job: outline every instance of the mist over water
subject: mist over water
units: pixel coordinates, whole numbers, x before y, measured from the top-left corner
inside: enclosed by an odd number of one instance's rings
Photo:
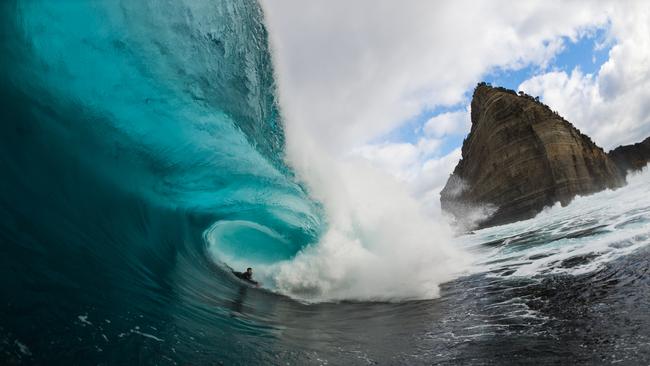
[[[463,273],[470,258],[457,247],[452,246],[452,232],[445,222],[425,215],[419,202],[412,198],[406,188],[386,174],[380,173],[363,161],[345,161],[336,163],[324,180],[308,183],[310,187],[319,186],[312,192],[321,198],[327,215],[329,228],[317,245],[306,248],[291,262],[282,264],[277,278],[279,288],[302,298],[310,295],[316,299],[335,300],[387,300],[430,299],[439,295],[439,285]],[[312,182],[313,177],[307,177],[307,181]]]
[[[527,363],[592,363],[598,361],[638,363],[648,359],[648,252],[650,212],[648,172],[632,176],[627,187],[577,199],[567,207],[553,207],[533,219],[457,237],[442,219],[429,217],[399,182],[360,161],[327,152],[292,116],[279,113],[286,102],[276,84],[262,10],[255,2],[153,2],[101,1],[87,2],[7,1],[0,3],[0,101],[3,105],[0,143],[0,357],[4,364],[352,364],[491,364],[514,359]],[[250,288],[230,273],[252,265],[264,288]]]
[[[247,264],[254,264],[259,278],[273,290],[307,302],[352,300],[359,301],[430,299],[439,296],[439,285],[460,275],[467,270],[470,258],[462,249],[453,246],[453,231],[441,217],[436,218],[425,215],[422,205],[414,199],[404,185],[389,175],[379,171],[366,161],[329,155],[322,149],[310,150],[317,146],[310,136],[302,135],[298,139],[289,132],[287,141],[289,154],[286,162],[295,169],[299,181],[309,189],[309,194],[322,204],[328,227],[318,241],[301,249],[295,257],[284,261],[281,246],[267,246],[266,241],[281,241],[285,247],[292,247],[290,243],[276,233],[249,225],[250,237],[230,229],[232,223],[218,222],[207,232],[206,239],[214,258],[237,268],[246,268]]]

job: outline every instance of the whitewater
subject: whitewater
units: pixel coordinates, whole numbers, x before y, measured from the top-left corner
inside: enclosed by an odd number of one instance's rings
[[[0,99],[3,108],[0,129],[0,359],[3,364],[201,365],[302,364],[590,364],[599,363],[640,364],[650,359],[650,265],[650,171],[629,175],[626,187],[576,199],[566,207],[550,207],[533,219],[458,235],[443,217],[428,216],[402,183],[359,159],[330,153],[290,114],[273,61],[273,50],[262,7],[253,2],[219,1],[136,2],[118,1],[73,2],[5,1],[0,4]],[[243,285],[230,271],[252,266],[265,287],[259,289]]]

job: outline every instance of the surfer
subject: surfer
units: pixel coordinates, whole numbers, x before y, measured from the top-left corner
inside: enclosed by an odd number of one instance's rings
[[[252,277],[253,275],[252,268],[249,267],[245,272],[238,272],[234,271],[235,276],[236,276],[241,279],[257,286],[259,286],[259,282],[253,280]]]

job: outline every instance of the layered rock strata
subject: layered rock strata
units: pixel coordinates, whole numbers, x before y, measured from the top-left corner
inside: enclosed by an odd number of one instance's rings
[[[494,88],[482,82],[475,89],[471,105],[471,131],[463,143],[461,159],[441,192],[441,204],[443,209],[453,215],[459,223],[467,227],[471,225],[482,227],[508,223],[533,217],[545,207],[558,202],[565,206],[574,196],[590,194],[607,188],[617,188],[625,183],[624,176],[604,151],[563,118],[535,98],[503,88]],[[477,211],[490,214],[475,222]]]
[[[622,175],[626,175],[630,171],[635,171],[644,168],[650,161],[650,136],[641,142],[631,145],[620,146],[608,153],[608,155],[611,159],[618,167]]]

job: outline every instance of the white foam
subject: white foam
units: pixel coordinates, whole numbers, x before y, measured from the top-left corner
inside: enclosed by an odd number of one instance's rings
[[[28,356],[31,356],[32,354],[28,347],[24,344],[21,342],[17,340],[15,340],[14,343],[18,346],[21,353]]]
[[[89,321],[88,320],[88,315],[86,314],[82,315],[79,315],[78,318],[81,323],[88,325],[92,325],[93,324]]]
[[[131,333],[137,334],[147,338],[152,339],[159,342],[163,342],[165,340],[160,338],[159,338],[151,334],[139,331],[140,330],[131,330]]]
[[[313,137],[304,133],[298,123],[286,115],[287,161],[296,171],[298,178],[305,183],[311,196],[323,203],[327,215],[328,229],[319,242],[306,248],[292,260],[274,265],[262,272],[272,279],[277,290],[293,297],[308,301],[353,300],[395,300],[433,298],[439,296],[439,284],[450,280],[461,273],[470,262],[468,255],[452,244],[453,232],[444,219],[427,216],[420,204],[410,194],[406,186],[391,176],[378,170],[365,161],[351,157],[335,155],[322,149]]]
[[[158,337],[149,333],[146,333],[141,331],[139,326],[135,326],[135,327],[131,329],[126,333],[123,332],[117,335],[119,337],[117,338],[122,338],[128,335],[129,334],[135,334],[160,342],[164,342],[164,339]]]
[[[509,269],[512,273],[504,277],[531,277],[542,274],[563,274],[578,275],[595,271],[603,267],[606,263],[634,252],[650,243],[650,172],[647,167],[640,172],[628,175],[628,185],[616,190],[608,190],[584,197],[578,197],[566,207],[562,207],[558,204],[548,208],[532,219],[502,226],[485,229],[461,238],[467,248],[475,253],[483,253],[473,267],[476,272],[492,272],[496,276],[503,276],[499,271]],[[558,238],[570,233],[589,229],[600,231],[589,235],[550,240],[522,250],[515,245],[508,245],[525,233],[535,231],[535,239],[545,236],[551,238]],[[515,237],[496,248],[484,248],[481,243],[507,237]],[[578,260],[575,265],[566,265],[566,260]]]

